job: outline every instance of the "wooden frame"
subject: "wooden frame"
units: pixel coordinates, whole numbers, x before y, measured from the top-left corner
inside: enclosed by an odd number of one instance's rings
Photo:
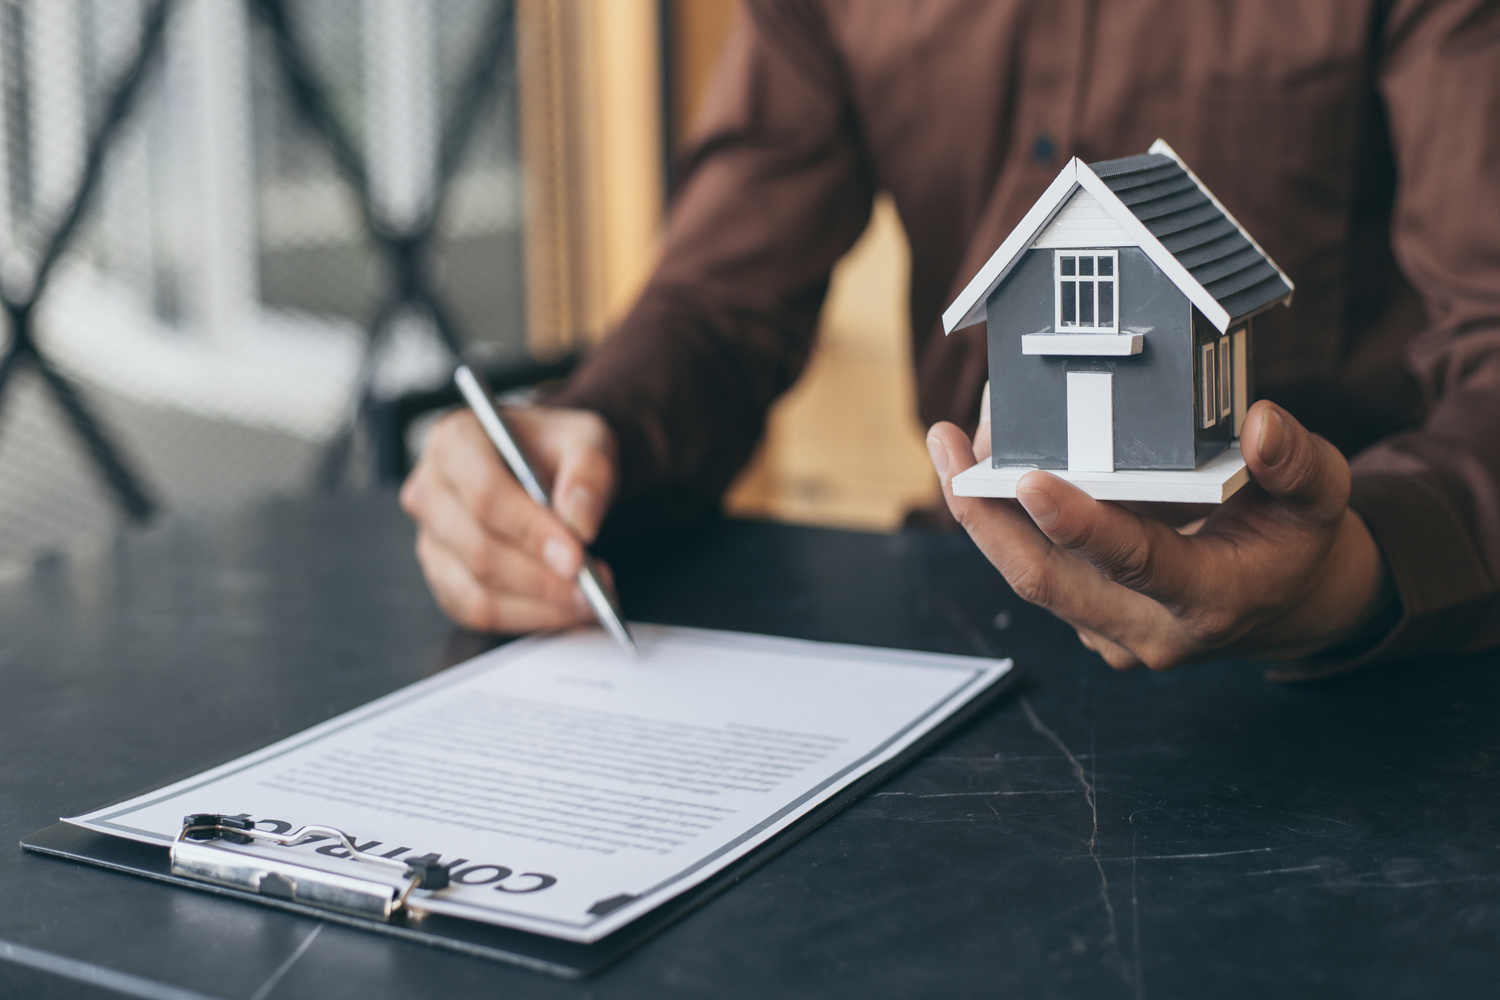
[[[545,356],[599,341],[630,306],[654,265],[663,215],[664,183],[660,14],[658,0],[520,0],[516,6],[521,137],[526,206],[526,273],[528,340],[533,352]]]

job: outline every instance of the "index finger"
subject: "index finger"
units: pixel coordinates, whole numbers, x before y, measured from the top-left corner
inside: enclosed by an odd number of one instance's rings
[[[444,435],[434,435],[431,449],[438,473],[486,531],[511,542],[544,561],[557,574],[568,577],[575,575],[582,564],[583,554],[581,542],[553,511],[536,503],[506,467],[502,459],[471,413],[455,414]]]
[[[1017,498],[1038,527],[1054,544],[1083,558],[1108,579],[1163,604],[1176,615],[1203,597],[1205,581],[1202,574],[1203,553],[1194,549],[1213,542],[1208,539],[1186,537],[1164,523],[1111,502],[1097,500],[1069,482],[1045,472],[1031,472],[1017,484]]]
[[[929,431],[928,444],[936,459],[942,456],[941,484],[951,512],[1021,599],[1045,608],[1077,627],[1088,628],[1126,646],[1140,636],[1161,632],[1168,611],[1147,598],[1113,582],[1083,558],[1054,542],[1015,501],[959,497],[952,491],[951,469],[961,465],[968,441],[953,424],[938,423]]]

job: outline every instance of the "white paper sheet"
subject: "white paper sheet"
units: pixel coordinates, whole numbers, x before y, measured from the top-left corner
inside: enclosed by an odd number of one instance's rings
[[[154,843],[171,842],[188,813],[250,814],[268,831],[319,823],[343,830],[365,851],[406,859],[431,853],[453,864],[453,887],[416,900],[428,910],[584,942],[597,940],[723,868],[910,744],[1009,672],[1011,662],[913,653],[678,628],[633,626],[643,655],[631,661],[598,629],[515,642],[233,762],[135,799],[67,821],[93,830]],[[339,857],[343,849],[328,841],[291,848],[255,845],[228,848],[367,878],[382,878],[378,867]]]

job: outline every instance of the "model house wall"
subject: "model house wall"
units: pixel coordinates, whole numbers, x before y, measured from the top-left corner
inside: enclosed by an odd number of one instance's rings
[[[1019,468],[1057,469],[1105,499],[1175,499],[1192,494],[1219,503],[1244,481],[1244,462],[1233,446],[1252,396],[1250,318],[1292,297],[1293,284],[1165,142],[1158,140],[1146,154],[1088,164],[1073,158],[942,315],[946,332],[984,321],[987,325],[991,395],[991,476],[976,467],[954,478],[967,496],[1015,496]],[[1141,472],[1163,472],[1176,486],[1156,490]],[[1188,479],[1172,480],[1179,471],[1194,472]]]
[[[987,303],[994,464],[1068,468],[1068,372],[1112,373],[1113,463],[1116,468],[1191,469],[1227,446],[1231,438],[1222,423],[1200,431],[1194,401],[1196,380],[1193,306],[1140,248],[1118,247],[1119,330],[1143,335],[1140,353],[1120,357],[1023,355],[1022,336],[1055,331],[1055,239],[1051,247],[1029,249]]]

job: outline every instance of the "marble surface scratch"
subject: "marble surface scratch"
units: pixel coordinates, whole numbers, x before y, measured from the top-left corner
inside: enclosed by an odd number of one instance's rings
[[[1132,973],[1131,978],[1136,1000],[1144,1000],[1145,993],[1142,975],[1141,942],[1140,937],[1140,914],[1137,878],[1137,866],[1134,859],[1137,855],[1137,831],[1134,825],[1136,813],[1132,812],[1129,817],[1131,829],[1132,862],[1131,869],[1131,933]]]
[[[1393,880],[1377,873],[1372,873],[1351,878],[1319,883],[1323,888],[1361,888],[1384,889],[1405,889],[1468,884],[1488,884],[1500,881],[1500,875],[1475,875],[1413,880]]]
[[[249,1000],[264,1000],[288,972],[304,954],[323,928],[324,924],[319,923],[311,930],[282,964],[275,970],[271,974],[251,996]]]
[[[1115,957],[1121,974],[1128,982],[1133,977],[1120,952],[1116,913],[1110,894],[1108,878],[1098,853],[1098,813],[1095,784],[1079,759],[1054,731],[1038,717],[1028,698],[1022,697],[1020,702],[1032,728],[1055,746],[1068,760],[1083,791],[1091,814],[1091,830],[1087,845],[1089,854],[1095,864],[1100,884],[1100,897],[1106,914],[1108,931],[1102,945]]]
[[[1283,868],[1250,872],[1245,873],[1246,877],[1255,876],[1320,870],[1327,866],[1320,864]]]
[[[1127,861],[1136,862],[1142,860],[1176,860],[1213,858],[1249,854],[1254,854],[1271,852],[1278,849],[1271,847],[1216,852],[1146,855],[1137,855],[1099,858],[1100,861]]]
[[[1068,791],[1045,789],[1036,790],[1013,790],[929,793],[922,793],[898,791],[879,792],[873,797],[886,797],[897,796],[924,799],[977,797],[984,798],[1000,796],[1043,795],[1072,794]]]

